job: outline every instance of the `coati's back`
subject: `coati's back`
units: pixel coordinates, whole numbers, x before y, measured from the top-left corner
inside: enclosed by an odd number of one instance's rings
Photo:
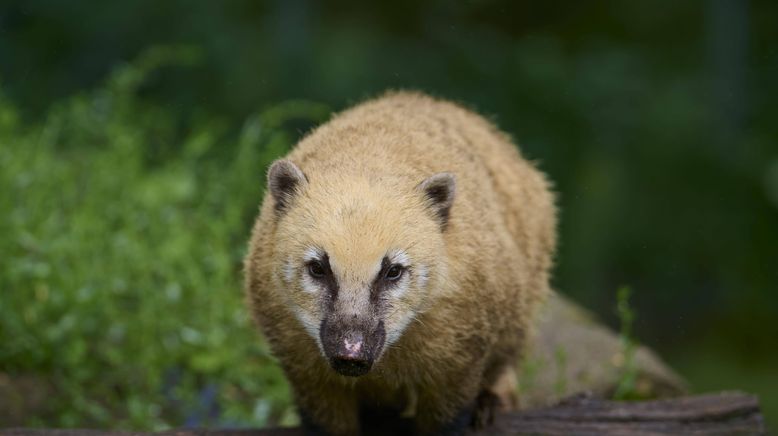
[[[488,391],[505,398],[513,393],[497,392],[499,381],[510,379],[539,300],[548,292],[548,276],[554,245],[555,214],[552,196],[544,176],[521,157],[509,138],[479,116],[456,105],[413,93],[392,93],[343,112],[311,133],[284,159],[273,164],[268,174],[268,192],[253,232],[246,267],[247,293],[258,321],[291,382],[299,408],[307,422],[335,433],[355,433],[360,427],[359,411],[365,408],[388,408],[412,417],[419,432],[437,431],[456,421],[457,414],[469,411],[477,395]]]

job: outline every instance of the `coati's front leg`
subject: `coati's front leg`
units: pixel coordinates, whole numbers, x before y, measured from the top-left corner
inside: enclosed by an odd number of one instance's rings
[[[415,419],[415,424],[416,433],[420,435],[443,435],[447,436],[462,435],[466,433],[471,427],[471,423],[473,418],[474,404],[472,401],[464,402],[460,401],[456,398],[441,398],[439,395],[432,394],[420,396],[420,402]]]
[[[419,392],[418,399],[417,412],[415,417],[417,433],[421,435],[463,435],[470,429],[476,405],[475,401],[479,393],[482,380],[482,362],[472,363],[470,368],[464,367],[446,374],[448,377],[436,380],[433,384],[427,385],[425,389]]]
[[[472,368],[462,369],[456,384],[450,381],[446,382],[438,389],[430,389],[419,394],[418,407],[416,419],[419,434],[461,435],[472,429],[481,429],[492,424],[496,413],[516,409],[518,402],[515,389],[516,385],[516,374],[512,365],[503,364],[491,366],[486,375],[482,370],[482,362],[472,363]]]
[[[497,413],[501,412],[505,412],[518,409],[519,403],[519,399],[517,393],[517,388],[518,384],[516,371],[511,361],[507,364],[503,364],[501,368],[494,370],[494,373],[499,374],[493,382],[489,383],[488,380],[492,377],[488,374],[486,378],[487,384],[481,390],[477,398],[474,412],[472,422],[473,427],[477,429],[484,428],[492,424]]]
[[[345,386],[333,384],[317,385],[307,392],[295,392],[296,401],[305,435],[320,435],[347,436],[360,434],[359,413],[356,397],[353,390]]]
[[[510,411],[518,409],[519,401],[517,390],[518,382],[513,360],[507,362],[495,363],[489,367],[483,379],[483,384],[476,399],[471,421],[471,426],[477,430],[483,429],[493,424],[495,417],[497,413]]]

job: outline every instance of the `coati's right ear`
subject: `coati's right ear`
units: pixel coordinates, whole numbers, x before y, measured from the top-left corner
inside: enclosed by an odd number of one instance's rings
[[[422,191],[426,200],[428,205],[433,209],[438,219],[442,230],[445,230],[448,224],[450,212],[455,197],[456,185],[456,180],[454,174],[447,172],[441,172],[433,175],[421,182],[417,188]]]
[[[302,187],[308,180],[300,168],[290,161],[285,159],[281,159],[274,162],[268,170],[268,185],[269,191],[273,197],[276,211],[280,213],[287,209],[291,203],[299,187]]]

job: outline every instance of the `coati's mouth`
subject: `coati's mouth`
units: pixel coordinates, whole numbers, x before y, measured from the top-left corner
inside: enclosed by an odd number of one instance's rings
[[[342,375],[347,376],[356,377],[367,374],[371,369],[373,362],[368,360],[356,360],[340,358],[330,358],[330,364],[335,371]]]
[[[364,323],[356,324],[350,324],[339,322],[330,322],[326,318],[322,323],[320,330],[320,336],[324,353],[328,359],[331,367],[338,373],[345,376],[356,377],[367,374],[371,369],[375,361],[379,357],[384,346],[386,336],[383,321],[379,321],[373,328],[365,328]]]

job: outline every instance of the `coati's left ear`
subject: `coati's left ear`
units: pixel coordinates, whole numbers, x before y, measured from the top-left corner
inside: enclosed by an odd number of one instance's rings
[[[426,179],[418,185],[418,189],[422,192],[429,206],[434,211],[440,222],[441,229],[445,230],[449,219],[450,210],[455,196],[456,181],[455,177],[452,173],[442,172],[433,175]]]
[[[268,171],[268,188],[274,200],[276,211],[280,213],[286,210],[291,203],[298,189],[307,183],[307,179],[303,172],[293,163],[290,160],[282,159],[274,162]]]

